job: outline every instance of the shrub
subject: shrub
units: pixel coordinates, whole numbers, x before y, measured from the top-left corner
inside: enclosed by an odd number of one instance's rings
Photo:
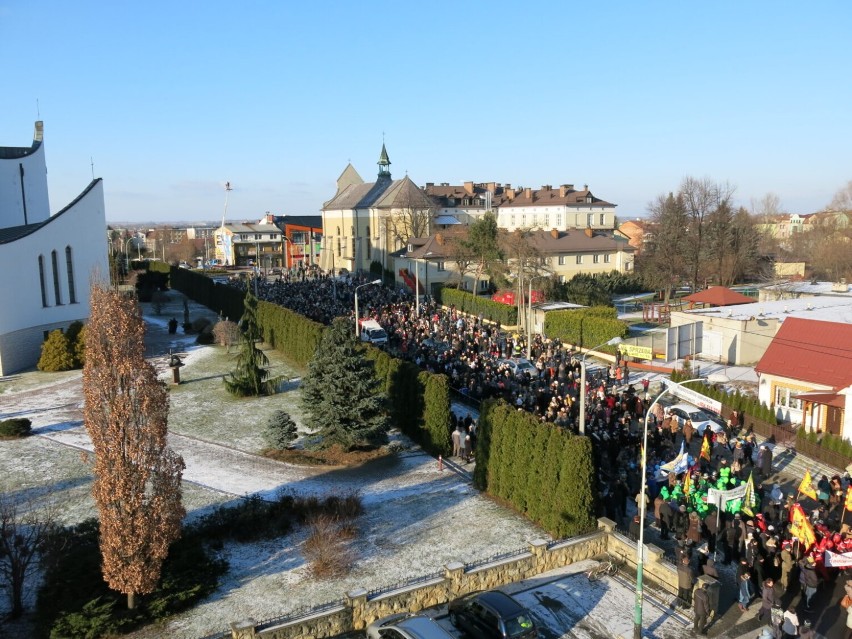
[[[278,450],[284,450],[290,448],[291,444],[298,436],[297,426],[287,411],[277,410],[272,414],[267,422],[264,434],[264,438],[269,447]]]
[[[74,359],[67,336],[61,330],[57,329],[50,332],[47,339],[42,344],[41,355],[37,365],[38,370],[46,372],[55,372],[71,370],[74,368]]]
[[[239,327],[235,322],[227,320],[219,320],[212,329],[213,336],[216,343],[229,349],[234,345],[238,343],[240,339]]]
[[[74,360],[74,368],[82,368],[85,364],[85,337],[86,329],[84,324],[79,321],[74,321],[69,326],[65,333],[69,343],[69,348]]]
[[[349,572],[354,562],[354,554],[348,542],[354,535],[354,526],[350,523],[328,515],[320,515],[309,519],[309,535],[303,546],[303,553],[309,565],[310,574],[314,578],[328,578],[344,576]]]
[[[24,418],[12,418],[0,421],[0,437],[17,438],[28,436],[31,432],[31,420]]]

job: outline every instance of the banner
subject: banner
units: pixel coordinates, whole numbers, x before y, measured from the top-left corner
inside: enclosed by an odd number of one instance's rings
[[[627,356],[647,360],[653,359],[653,349],[650,347],[641,346],[634,344],[621,344],[618,348],[620,352]]]
[[[845,510],[852,511],[852,484],[847,489],[845,501]]]
[[[660,470],[677,475],[687,471],[688,467],[688,456],[684,450],[684,443],[682,440],[680,451],[675,459],[660,466]]]
[[[667,388],[670,388],[670,392],[677,397],[704,410],[720,415],[722,408],[721,402],[713,399],[696,391],[673,382],[664,378],[660,380],[662,385]]]
[[[799,539],[803,546],[806,553],[815,543],[815,535],[811,524],[804,512],[800,504],[797,503],[792,505],[790,512],[790,521],[791,523],[789,528],[791,535]]]
[[[749,478],[746,484],[746,489],[743,498],[742,511],[751,516],[756,515],[755,510],[759,510],[753,480],[753,476],[750,472]]]
[[[809,470],[807,470],[798,488],[798,492],[807,496],[812,499],[817,500],[817,495],[816,491],[813,486],[813,481]]]
[[[852,567],[852,552],[842,553],[838,553],[828,550],[826,550],[824,554],[824,562],[827,567],[832,567],[843,568]]]
[[[746,490],[746,484],[741,484],[738,486],[729,490],[719,490],[714,488],[710,488],[707,493],[707,503],[715,506],[721,509],[723,504],[729,501],[742,498],[745,494]]]

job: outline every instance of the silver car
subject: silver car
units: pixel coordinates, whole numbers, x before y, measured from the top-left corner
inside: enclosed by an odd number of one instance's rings
[[[679,403],[668,407],[668,413],[678,419],[681,429],[688,419],[699,436],[703,436],[705,430],[709,426],[714,434],[725,430],[725,425],[721,418],[708,413],[697,407],[684,403]]]
[[[380,619],[367,626],[365,635],[370,639],[456,639],[443,628],[433,619],[425,615],[405,614],[394,615]]]

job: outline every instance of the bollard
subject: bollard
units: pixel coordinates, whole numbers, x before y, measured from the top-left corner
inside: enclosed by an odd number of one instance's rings
[[[443,471],[443,462],[442,455],[439,455],[438,460],[438,465],[439,471]]]

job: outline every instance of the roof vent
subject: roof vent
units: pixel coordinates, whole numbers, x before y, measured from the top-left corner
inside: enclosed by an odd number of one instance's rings
[[[813,305],[810,303],[808,303],[806,308],[807,308],[808,311],[813,310]]]

